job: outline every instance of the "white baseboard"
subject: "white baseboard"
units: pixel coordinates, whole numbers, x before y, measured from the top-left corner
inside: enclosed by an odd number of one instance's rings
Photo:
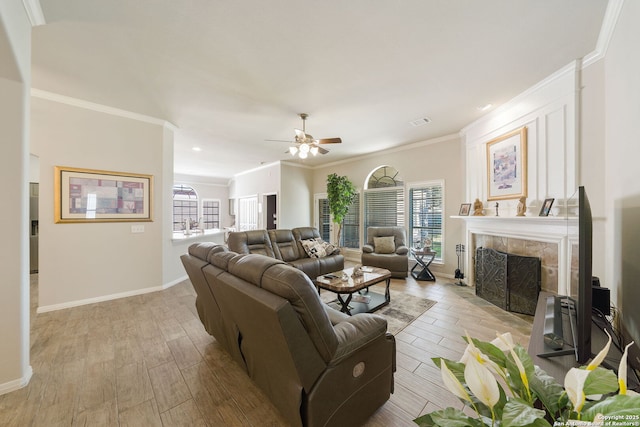
[[[29,364],[26,374],[23,377],[0,385],[0,395],[6,394],[17,390],[27,386],[32,376],[33,372],[32,368]]]
[[[59,304],[44,306],[37,307],[37,313],[43,313],[90,304],[102,302],[139,295],[163,290],[171,287],[189,278],[185,275],[177,279],[161,286],[145,288],[126,292],[102,296],[81,300],[72,301]]]

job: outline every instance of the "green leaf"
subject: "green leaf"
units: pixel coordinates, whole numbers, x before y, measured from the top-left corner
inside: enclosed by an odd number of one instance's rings
[[[581,419],[587,421],[592,421],[597,414],[604,414],[609,420],[613,420],[618,416],[623,417],[620,422],[629,421],[624,418],[626,416],[639,416],[640,400],[640,395],[616,395],[610,397],[591,406],[583,411]],[[640,420],[634,419],[635,422]]]
[[[549,423],[544,420],[545,412],[541,410],[531,407],[526,401],[515,398],[509,401],[504,407],[502,418],[502,427],[509,427],[549,426]],[[544,423],[540,424],[541,419]]]
[[[430,427],[434,426],[445,427],[483,427],[486,425],[482,421],[470,417],[460,410],[452,408],[447,408],[443,410],[439,410],[415,419],[413,421],[421,427]]]
[[[619,386],[617,376],[613,371],[600,367],[598,367],[590,373],[586,379],[583,391],[584,391],[585,395],[609,394],[617,391]]]
[[[537,366],[535,366],[535,372],[533,376],[529,377],[530,388],[538,398],[549,413],[555,418],[566,405],[568,400],[564,392],[564,388],[551,376]]]
[[[505,360],[506,358],[504,352],[494,345],[489,342],[482,341],[472,338],[474,345],[484,354],[491,360],[498,365],[505,368]]]

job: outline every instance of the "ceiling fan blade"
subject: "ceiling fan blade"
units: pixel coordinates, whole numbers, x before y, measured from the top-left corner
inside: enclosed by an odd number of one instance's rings
[[[317,143],[320,144],[325,144],[342,143],[342,142],[341,138],[324,138],[326,139],[321,139],[317,140]]]
[[[330,151],[326,149],[321,147],[318,147],[318,152],[321,154],[326,154]]]

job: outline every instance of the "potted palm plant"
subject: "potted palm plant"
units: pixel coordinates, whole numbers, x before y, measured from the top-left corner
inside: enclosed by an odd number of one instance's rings
[[[340,242],[343,221],[357,193],[356,189],[352,182],[345,176],[340,176],[334,173],[327,176],[327,194],[330,214],[331,214],[333,221],[338,226],[337,237],[337,243],[339,246]]]

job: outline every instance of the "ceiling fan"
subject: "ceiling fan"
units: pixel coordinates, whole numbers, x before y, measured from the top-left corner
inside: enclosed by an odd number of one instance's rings
[[[295,136],[293,141],[281,141],[283,142],[288,142],[292,143],[287,152],[293,156],[298,155],[299,158],[303,159],[307,158],[309,153],[314,156],[318,154],[326,154],[330,151],[320,146],[320,144],[325,144],[342,143],[341,138],[334,138],[316,139],[311,135],[306,133],[306,129],[305,125],[308,114],[304,113],[300,113],[299,116],[302,120],[303,124],[302,130],[299,129],[295,129]],[[281,140],[266,140],[269,141],[279,141]]]

